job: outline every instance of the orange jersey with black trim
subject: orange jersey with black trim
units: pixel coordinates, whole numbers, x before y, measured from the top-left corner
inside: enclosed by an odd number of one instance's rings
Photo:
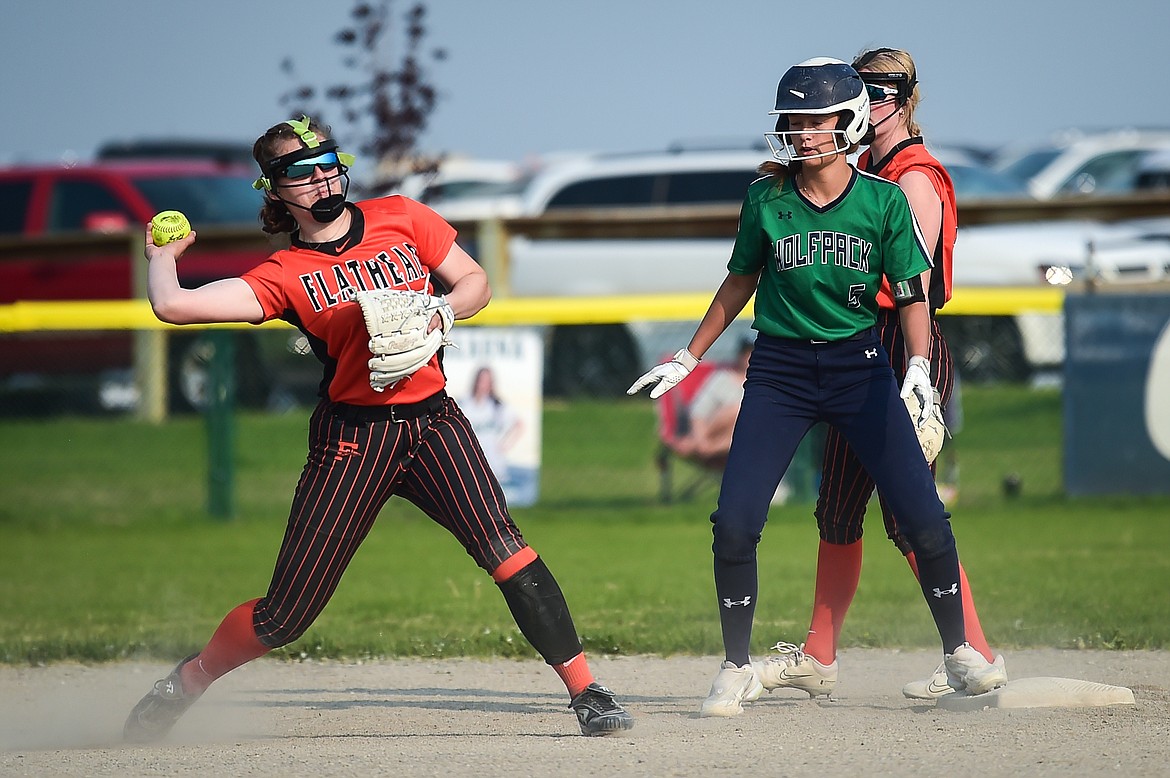
[[[927,298],[931,311],[941,309],[952,297],[952,255],[957,232],[957,206],[953,183],[945,168],[925,147],[921,137],[914,137],[901,142],[882,160],[874,161],[868,148],[859,158],[857,167],[897,183],[907,172],[916,171],[925,174],[932,183],[941,202],[942,216],[938,241],[931,247],[933,266]],[[884,280],[878,295],[878,304],[883,308],[894,309],[895,305],[888,283]]]
[[[267,260],[240,277],[251,286],[264,311],[264,320],[279,319],[292,323],[305,334],[325,370],[319,394],[333,401],[366,406],[414,403],[427,398],[444,388],[445,380],[436,355],[425,367],[382,392],[374,392],[369,381],[369,337],[360,306],[350,298],[350,291],[394,288],[436,294],[429,274],[444,261],[455,240],[456,230],[429,207],[405,197],[396,195],[347,204],[354,218],[350,230],[338,240],[311,247],[294,234],[291,247],[272,254]]]

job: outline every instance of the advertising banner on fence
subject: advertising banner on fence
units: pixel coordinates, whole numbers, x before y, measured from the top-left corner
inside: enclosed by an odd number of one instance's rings
[[[457,348],[445,348],[443,363],[449,390],[471,422],[489,463],[503,487],[510,507],[533,506],[539,494],[543,360],[543,346],[538,332],[530,328],[495,328],[463,327],[452,333]]]
[[[1065,301],[1066,355],[1064,378],[1064,490],[1071,495],[1104,494],[1170,494],[1170,294],[1071,294]]]

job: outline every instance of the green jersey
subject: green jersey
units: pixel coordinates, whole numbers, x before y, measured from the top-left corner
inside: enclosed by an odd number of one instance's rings
[[[849,184],[839,199],[824,207],[817,207],[797,192],[790,176],[777,188],[775,179],[767,176],[750,185],[742,207],[737,237],[728,267],[730,273],[747,275],[762,271],[755,297],[754,328],[773,337],[832,341],[847,338],[875,324],[878,311],[877,294],[884,274],[893,288],[931,268],[930,256],[904,194],[896,184],[854,168]]]

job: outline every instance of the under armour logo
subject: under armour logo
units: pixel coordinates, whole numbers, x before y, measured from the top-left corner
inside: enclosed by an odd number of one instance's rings
[[[776,215],[779,219],[784,220],[789,220],[793,218],[793,212],[790,210],[786,211],[778,211]]]
[[[734,606],[748,606],[751,602],[751,596],[749,595],[740,600],[732,600],[728,598],[723,598],[723,606],[729,609]]]
[[[958,585],[956,581],[949,589],[945,589],[933,588],[933,596],[940,599],[945,595],[956,595],[958,592]]]
[[[870,359],[875,358],[878,354],[878,349],[870,349],[866,348],[864,352],[866,358]]]

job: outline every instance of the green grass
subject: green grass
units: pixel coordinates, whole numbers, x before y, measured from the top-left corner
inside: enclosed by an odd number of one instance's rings
[[[227,523],[206,517],[206,437],[202,420],[184,417],[157,427],[122,419],[67,419],[2,422],[0,510],[0,661],[106,660],[134,656],[173,657],[201,646],[228,608],[265,592],[293,487],[303,462],[307,413],[286,416],[242,415],[238,422],[237,518]],[[1060,398],[1056,392],[1003,387],[967,389],[965,427],[950,447],[961,465],[960,495],[952,519],[987,634],[996,647],[1164,648],[1169,645],[1170,498],[1103,498],[1068,500],[1060,496]],[[704,487],[691,502],[658,503],[652,407],[639,399],[546,404],[541,504],[514,513],[526,537],[554,570],[569,600],[578,628],[590,653],[710,654],[721,650],[711,575],[709,518],[716,487]],[[388,505],[326,611],[305,637],[280,652],[287,656],[534,656],[516,629],[495,586],[448,535],[403,501]],[[800,641],[807,627],[817,540],[810,504],[774,508],[760,548],[761,592],[753,649],[759,651],[778,639]],[[844,646],[930,647],[938,640],[912,577],[873,516],[861,588],[843,635]],[[1009,472],[1021,475],[1024,493],[1013,499],[1002,494],[1001,481]]]

